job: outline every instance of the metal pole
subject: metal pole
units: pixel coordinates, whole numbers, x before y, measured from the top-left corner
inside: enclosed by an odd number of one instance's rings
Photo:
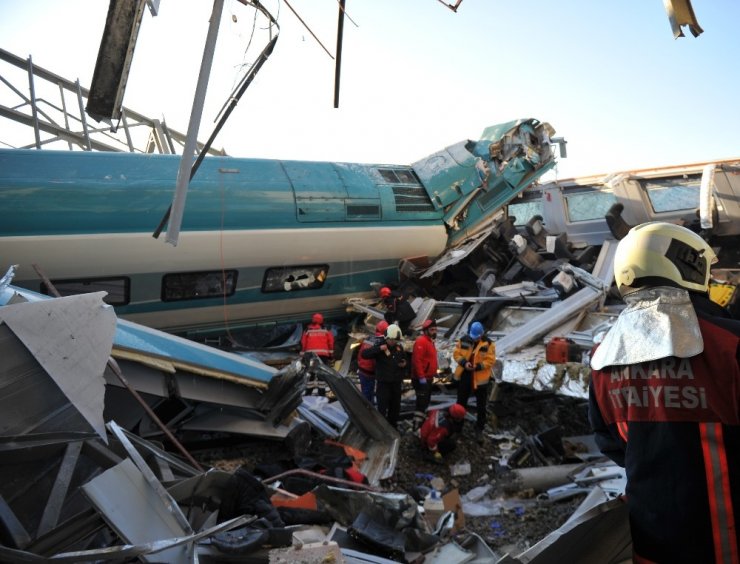
[[[341,63],[343,39],[344,16],[345,12],[345,0],[340,0],[339,5],[339,9],[337,35],[336,60],[335,67],[334,103],[334,108],[338,108],[339,104],[340,77],[341,71]]]
[[[27,61],[27,65],[29,84],[29,88],[31,108],[32,113],[35,138],[35,144],[37,149],[41,149],[38,112],[36,102],[34,82],[34,73],[32,59],[30,55]]]
[[[165,241],[173,245],[177,246],[190,178],[190,171],[197,144],[197,137],[213,58],[216,44],[223,6],[223,0],[214,0],[213,8],[195,95],[185,144],[178,172],[176,189],[172,205],[172,210]]]

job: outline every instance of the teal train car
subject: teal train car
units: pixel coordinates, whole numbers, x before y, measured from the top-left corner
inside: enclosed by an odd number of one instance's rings
[[[329,316],[343,311],[345,297],[371,297],[372,284],[397,281],[399,259],[415,257],[435,257],[488,225],[503,206],[554,166],[551,125],[530,118],[486,128],[479,141],[464,140],[409,166],[255,159],[207,156],[191,181],[177,247],[152,236],[172,200],[180,157],[158,154],[0,149],[0,257],[6,265],[19,264],[14,285],[49,294],[44,275],[61,294],[105,290],[119,316],[144,325],[172,332],[236,327],[274,321],[297,321],[318,310]]]

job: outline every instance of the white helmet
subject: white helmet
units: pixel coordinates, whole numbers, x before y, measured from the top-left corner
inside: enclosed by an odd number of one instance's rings
[[[392,324],[387,327],[385,334],[386,339],[400,340],[402,336],[401,328],[396,324]]]
[[[615,278],[619,291],[623,296],[646,286],[667,285],[678,286],[688,290],[707,293],[710,275],[710,265],[718,261],[716,255],[710,246],[697,234],[684,227],[664,222],[649,222],[634,227],[619,243],[615,254],[614,263]]]

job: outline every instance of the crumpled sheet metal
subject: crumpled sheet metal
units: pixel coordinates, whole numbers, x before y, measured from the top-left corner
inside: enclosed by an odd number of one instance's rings
[[[369,506],[374,506],[381,509],[387,520],[395,529],[399,530],[410,526],[422,530],[426,530],[425,522],[418,510],[418,504],[409,494],[362,492],[322,485],[312,490],[317,499],[336,521],[346,527],[351,525],[358,514],[365,508]]]
[[[503,367],[501,380],[505,382],[515,384],[539,391],[553,392],[570,397],[587,398],[590,378],[590,370],[588,365],[579,363],[551,364],[544,361],[546,354],[544,345],[535,345],[507,355]]]
[[[619,316],[616,323],[606,335],[593,357],[591,363],[592,368],[599,370],[607,366],[621,366],[635,364],[673,356],[680,358],[690,358],[703,352],[703,342],[696,314],[693,308],[687,290],[667,287],[657,287],[638,291],[624,297],[628,306]]]
[[[604,501],[604,494],[595,487],[592,491],[599,501],[594,506],[589,494],[580,507],[588,507],[584,511],[578,510],[558,529],[552,532],[534,546],[515,557],[508,556],[496,564],[543,564],[555,562],[582,563],[599,562],[630,563],[632,543],[626,502],[619,498]],[[593,542],[597,537],[600,542]]]

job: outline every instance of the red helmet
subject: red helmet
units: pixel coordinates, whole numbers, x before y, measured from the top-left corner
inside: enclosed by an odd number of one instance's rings
[[[317,324],[323,324],[324,320],[323,315],[320,313],[314,313],[312,317],[312,323]]]
[[[437,327],[436,320],[432,319],[428,319],[423,322],[422,326],[422,330],[425,330],[431,327]]]
[[[452,418],[458,420],[463,420],[466,414],[466,410],[460,403],[456,403],[449,407],[449,413]]]
[[[389,324],[386,320],[382,320],[377,323],[377,324],[375,328],[375,332],[380,335],[384,335],[386,330]]]
[[[379,292],[380,297],[384,299],[390,297],[392,293],[391,289],[388,287],[382,287]]]

